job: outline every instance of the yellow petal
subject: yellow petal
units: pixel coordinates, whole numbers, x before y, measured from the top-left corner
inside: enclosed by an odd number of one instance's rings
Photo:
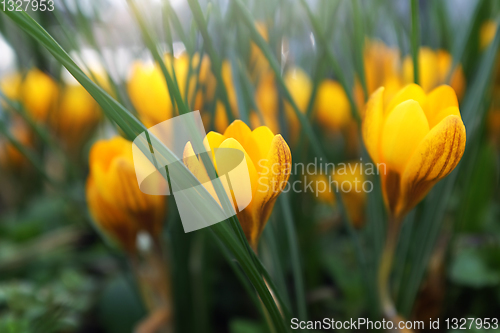
[[[262,207],[261,216],[261,221],[266,222],[272,210],[272,205],[279,194],[281,193],[289,179],[291,168],[291,153],[287,144],[281,135],[276,135],[273,139],[265,161],[261,163],[263,166],[259,175],[257,190],[254,196],[253,206]],[[270,206],[268,204],[272,202]]]
[[[127,90],[133,105],[139,114],[141,119],[148,128],[168,119],[172,116],[172,112],[173,108],[165,79],[158,65],[150,65],[137,62],[133,65],[131,75],[127,85]]]
[[[262,160],[266,158],[271,146],[273,140],[275,135],[273,133],[267,126],[261,126],[252,131],[250,138],[245,146],[245,150],[247,151],[253,162],[258,172],[259,172],[261,168],[260,164]]]
[[[416,150],[409,162],[404,172],[402,179],[402,192],[405,197],[406,206],[404,209],[407,211],[413,207],[423,198],[436,182],[448,175],[456,166],[462,157],[465,148],[466,138],[466,132],[462,121],[459,116],[451,115],[444,119],[428,133]]]
[[[349,162],[346,166],[346,172],[335,173],[333,177],[338,184],[343,203],[350,220],[354,227],[360,228],[364,225],[365,219],[366,192],[362,190],[365,179],[362,168],[363,167],[362,163]]]
[[[423,89],[427,92],[431,91],[439,82],[440,77],[439,73],[440,69],[438,56],[436,52],[426,47],[422,47],[419,52],[419,67],[420,83]]]
[[[244,153],[245,158],[248,170],[248,175],[245,169],[237,168],[239,167],[234,168],[234,154],[227,154],[222,151],[216,152],[216,159],[218,167],[221,173],[218,177],[222,177],[226,174],[229,175],[229,179],[231,183],[231,187],[235,195],[237,202],[251,202],[253,194],[257,187],[257,174],[253,162],[241,144],[233,138],[228,138],[218,147],[221,149],[236,149]],[[243,206],[238,210],[243,210]]]
[[[189,141],[185,147],[183,154],[183,162],[184,164],[198,180],[212,197],[215,199],[218,204],[222,207],[219,200],[210,178],[203,163],[200,161],[195,153],[191,143]]]
[[[142,193],[137,182],[132,153],[132,143],[120,137],[116,137],[110,140],[103,140],[96,143],[92,148],[90,154],[90,164],[91,176],[94,182],[94,186],[100,198],[107,203],[126,215],[128,219],[134,223],[138,230],[144,230],[150,232],[151,235],[156,237],[161,230],[165,206],[164,198],[160,196],[152,196]],[[109,215],[105,214],[103,218]]]
[[[318,88],[318,93],[315,105],[318,119],[321,125],[322,125],[329,129],[338,130],[344,127],[350,121],[350,105],[346,93],[340,84],[332,80],[324,80]]]
[[[309,101],[312,90],[312,84],[311,80],[308,75],[305,71],[298,67],[288,70],[284,77],[284,81],[287,88],[292,96],[293,99],[300,111],[305,112]]]
[[[404,171],[406,164],[419,144],[429,131],[429,126],[423,110],[417,102],[413,100],[408,100],[396,106],[386,119],[383,130],[381,146],[382,160],[387,164],[387,168],[400,173]]]
[[[258,84],[255,91],[255,99],[258,109],[261,111],[263,119],[265,123],[264,124],[268,126],[272,125],[274,126],[277,121],[278,111],[279,110],[278,105],[279,94],[278,93],[273,73],[265,72],[261,76]],[[276,128],[270,128],[275,132]]]
[[[383,113],[383,103],[384,87],[379,87],[371,96],[367,104],[362,124],[362,133],[364,142],[367,150],[374,163],[379,163],[380,161],[379,147],[384,118]]]
[[[25,107],[36,121],[45,121],[56,101],[58,93],[58,85],[50,76],[37,69],[32,69],[26,76],[21,88],[22,100]]]
[[[441,85],[429,93],[424,109],[431,129],[445,117],[438,117],[438,114],[442,112],[443,110],[452,107],[456,107],[458,110],[458,100],[455,91],[450,86],[446,85]]]
[[[488,46],[490,45],[494,38],[496,34],[497,27],[497,23],[493,20],[489,20],[482,24],[481,28],[480,29],[480,49],[483,50]]]
[[[139,228],[125,212],[107,201],[101,196],[93,178],[89,176],[86,186],[86,199],[89,210],[93,220],[98,229],[103,232],[112,239],[116,241],[128,252],[134,252],[137,233]]]
[[[229,124],[227,113],[223,103],[222,102],[218,100],[216,104],[215,117],[215,123],[214,125],[216,130],[221,133],[225,131],[227,128]]]
[[[243,121],[239,120],[235,120],[230,124],[226,130],[225,129],[224,136],[227,138],[233,138],[235,139],[242,144],[244,144],[247,139],[251,135],[251,131],[250,129]]]
[[[224,84],[226,88],[230,105],[233,110],[237,110],[237,97],[235,87],[233,83],[232,69],[231,64],[228,60],[224,60],[222,64],[222,76]]]
[[[19,99],[20,92],[22,81],[22,77],[18,72],[10,74],[3,77],[0,81],[0,89],[5,96],[12,101],[15,101]]]
[[[424,107],[427,97],[423,89],[419,85],[413,84],[408,84],[395,95],[389,103],[385,110],[385,116],[387,117],[392,111],[396,106],[405,101],[412,99],[419,103],[421,107]]]
[[[439,80],[442,84],[445,82],[449,74],[453,61],[452,56],[446,51],[442,50],[438,50],[437,55],[439,70]],[[461,99],[463,95],[465,88],[465,79],[462,67],[460,64],[458,64],[451,75],[449,82],[450,86],[454,89],[458,98]]]
[[[217,170],[217,166],[215,160],[214,162],[215,157],[215,153],[214,149],[219,147],[222,142],[226,139],[226,137],[219,133],[211,131],[206,136],[203,142],[204,146],[207,151],[211,151],[211,154],[209,154],[214,164],[215,169]]]
[[[461,118],[460,112],[458,107],[454,106],[453,106],[441,110],[434,115],[431,121],[430,126],[432,128],[441,122],[442,120],[451,115],[457,116]]]
[[[219,133],[212,131],[207,134],[207,135],[204,140],[204,145],[207,150],[212,149],[218,148],[220,145],[226,138],[225,136]]]

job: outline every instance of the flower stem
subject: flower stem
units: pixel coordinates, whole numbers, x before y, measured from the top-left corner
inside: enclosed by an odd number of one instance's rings
[[[155,332],[167,333],[172,331],[172,317],[171,296],[170,279],[166,264],[160,247],[158,241],[143,248],[139,248],[138,254],[131,257],[131,261],[136,278],[138,282],[143,300],[150,314],[145,323],[153,321],[155,324]],[[150,318],[161,318],[154,320],[150,320]]]
[[[384,315],[386,317],[390,320],[394,320],[397,316],[397,312],[396,310],[390,294],[389,279],[398,238],[401,224],[399,219],[391,217],[388,222],[387,229],[387,233],[385,245],[382,254],[379,266],[378,279],[379,298],[381,307]]]

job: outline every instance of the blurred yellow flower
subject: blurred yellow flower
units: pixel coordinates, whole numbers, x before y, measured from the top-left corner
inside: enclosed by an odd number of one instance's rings
[[[229,102],[233,112],[237,111],[237,97],[235,88],[232,75],[232,69],[230,61],[224,60],[222,66],[222,76],[223,80],[228,96]]]
[[[362,163],[350,162],[345,169],[346,172],[338,172],[333,175],[334,181],[338,184],[343,203],[349,218],[354,227],[359,228],[363,227],[365,223],[365,211],[367,195],[362,186],[365,181],[365,177],[362,171]]]
[[[400,53],[399,49],[386,46],[383,42],[375,41],[367,41],[364,50],[363,58],[364,62],[365,76],[368,95],[372,94],[375,90],[382,86],[385,86],[385,96],[386,100],[390,99],[402,86]],[[365,96],[359,80],[355,81],[354,92],[356,103],[360,112],[363,111],[365,103]]]
[[[216,79],[212,71],[210,58],[205,54],[201,60],[201,64],[199,63],[200,59],[200,56],[197,52],[193,57],[193,65],[195,69],[199,66],[200,70],[199,71],[199,75],[198,79],[202,89],[204,90],[204,98],[203,103],[206,103],[208,101],[212,101],[215,95],[216,87]],[[196,74],[196,72],[193,73]]]
[[[43,122],[46,121],[49,114],[55,106],[58,94],[58,85],[50,76],[35,68],[29,71],[24,79],[21,88],[21,98],[25,108],[35,120]]]
[[[58,107],[51,118],[51,125],[55,132],[61,139],[68,151],[76,150],[83,145],[100,119],[101,114],[97,103],[85,89],[82,85],[76,83],[65,86],[62,90]]]
[[[136,240],[138,233],[142,231],[150,234],[153,240],[157,241],[162,229],[166,206],[165,197],[144,194],[140,190],[137,182],[132,153],[132,143],[120,137],[116,137],[109,140],[102,140],[95,143],[91,149],[89,159],[90,173],[87,180],[86,191],[87,203],[91,214],[97,226],[118,243],[129,253],[135,253],[136,247]]]
[[[351,108],[346,93],[340,84],[332,80],[326,79],[319,86],[315,103],[316,115],[320,126],[333,131],[338,131],[346,127],[352,119],[351,114]]]
[[[9,142],[2,140],[0,146],[0,165],[7,170],[17,171],[25,168],[30,163],[22,153],[13,145]],[[34,142],[32,133],[22,119],[18,118],[14,118],[9,129],[12,136],[23,146],[32,148],[34,146]]]
[[[259,126],[268,126],[272,132],[279,132],[278,115],[278,109],[279,105],[278,100],[278,93],[273,72],[268,71],[261,74],[255,91],[255,99],[257,107],[261,113],[263,123],[256,112],[252,112],[250,115],[250,122],[253,128],[257,128]]]
[[[461,159],[465,148],[466,136],[465,128],[460,115],[457,96],[451,87],[443,85],[426,94],[420,86],[411,84],[399,91],[389,103],[384,103],[384,87],[380,88],[370,97],[362,124],[362,132],[365,145],[372,159],[377,165],[381,174],[383,196],[391,216],[397,220],[401,218],[417,204],[421,201],[433,186],[452,171]]]
[[[482,24],[482,25],[480,29],[480,49],[483,50],[487,48],[490,45],[494,38],[496,33],[497,28],[497,24],[494,20],[489,20]]]
[[[286,86],[299,110],[304,114],[307,110],[309,101],[312,91],[312,83],[310,78],[305,71],[297,67],[287,71],[284,76],[284,81]],[[290,131],[293,143],[297,140],[298,133],[300,126],[299,121],[290,103],[285,102],[285,111],[289,120]]]
[[[229,125],[228,115],[227,114],[226,109],[223,103],[219,100],[216,103],[215,115],[215,119],[214,126],[216,131],[220,132],[224,132],[225,130]]]
[[[450,54],[443,50],[434,51],[426,47],[420,47],[418,58],[419,60],[419,74],[420,84],[424,91],[428,93],[435,88],[442,84],[445,84],[447,77],[452,65],[453,60]],[[450,85],[455,91],[459,99],[461,99],[465,90],[465,79],[462,68],[459,64],[452,74],[450,80]],[[403,66],[403,75],[405,84],[414,82],[413,73],[413,62],[410,54],[404,59]]]
[[[500,109],[498,108],[491,108],[487,116],[487,123],[488,133],[492,142],[497,149],[500,150]]]
[[[12,101],[16,101],[20,99],[20,95],[22,79],[22,75],[16,72],[6,75],[0,79],[0,90],[6,97]]]
[[[158,64],[149,64],[137,61],[133,64],[131,73],[127,85],[128,94],[133,105],[139,114],[140,120],[144,123],[146,127],[150,127],[171,118],[173,114],[173,108],[166,81]]]
[[[367,196],[362,187],[366,179],[362,171],[362,163],[348,162],[345,169],[346,170],[331,174],[334,186],[338,187],[345,209],[350,221],[355,228],[362,228],[365,223],[365,214],[366,200]],[[334,191],[338,188],[332,188],[324,191],[317,191],[316,195],[319,201],[325,203],[335,206],[337,205],[336,197]],[[313,182],[325,184],[325,187],[321,186],[321,188],[326,188],[330,184],[330,180],[324,174],[318,174],[320,175],[306,176],[312,178]],[[316,189],[320,188],[317,184]]]
[[[237,97],[233,81],[231,65],[229,61],[225,60],[222,64],[222,77],[227,94],[228,99],[231,110],[230,111],[233,117],[237,118],[238,111],[237,108]],[[226,109],[225,104],[221,99],[216,100],[214,126],[218,132],[223,132],[227,128],[229,124],[229,120]],[[204,121],[205,128],[209,128],[212,120],[210,114],[204,111],[202,114]],[[214,83],[210,89],[215,89],[216,85],[214,81]],[[212,92],[215,94],[215,91]]]
[[[367,89],[370,94],[381,86],[398,86],[391,81],[393,80],[400,81],[397,79],[400,75],[400,53],[399,49],[386,46],[384,43],[377,41],[367,42],[364,52],[364,58],[365,76],[367,85]]]
[[[226,130],[224,134],[209,132],[204,141],[205,148],[212,150],[212,159],[214,159],[213,149],[220,148],[231,148],[241,150],[245,155],[250,178],[252,196],[250,204],[243,210],[237,213],[238,218],[248,241],[256,251],[259,239],[271,213],[277,198],[287,184],[291,168],[291,153],[287,144],[281,135],[276,135],[267,127],[263,126],[251,131],[249,127],[240,120],[235,120]],[[199,180],[207,174],[201,161],[188,158],[194,155],[192,147],[189,143],[184,151],[184,163]],[[211,183],[203,183],[207,190],[215,196]],[[221,161],[214,160],[215,168]]]
[[[216,81],[211,71],[209,58],[205,54],[200,65],[200,57],[198,53],[194,54],[190,62],[190,56],[186,53],[182,53],[179,57],[173,58],[170,54],[166,54],[164,58],[167,69],[172,76],[172,60],[173,62],[173,67],[181,95],[185,100],[186,98],[190,106],[193,102],[192,108],[195,110],[200,110],[203,106],[204,101],[203,94],[203,90],[205,90],[205,97],[209,100],[213,99],[215,93]],[[197,76],[198,78],[198,91],[197,88]],[[198,66],[200,66],[198,77]],[[188,93],[185,92],[187,88]],[[187,82],[189,77],[189,83]]]
[[[258,46],[252,41],[251,46],[250,60],[251,72],[254,78],[259,75],[264,71],[268,70],[269,66],[267,59]],[[260,35],[263,37],[265,41],[269,41],[268,33],[266,25],[262,22],[255,22],[255,26]]]

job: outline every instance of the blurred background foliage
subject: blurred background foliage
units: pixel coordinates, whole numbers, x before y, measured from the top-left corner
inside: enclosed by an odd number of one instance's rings
[[[358,123],[367,96],[382,84],[388,90],[413,81],[411,8],[410,1],[334,0],[248,0],[94,1],[56,0],[54,12],[29,11],[29,15],[50,33],[92,80],[148,127],[178,114],[179,108],[159,66],[151,71],[154,57],[140,24],[146,23],[157,53],[163,58],[189,110],[200,110],[207,130],[222,132],[235,119],[242,119],[253,129],[261,123],[282,134],[290,146],[294,162],[309,163],[321,157],[336,163],[369,159],[359,137]],[[147,314],[127,256],[92,224],[85,197],[85,184],[89,170],[89,152],[94,141],[120,134],[130,138],[130,134],[109,117],[113,113],[97,103],[45,47],[41,37],[32,38],[2,12],[0,16],[0,76],[2,96],[0,119],[0,332],[130,332]],[[420,81],[425,91],[448,81],[459,95],[460,108],[467,130],[467,148],[458,169],[440,183],[404,221],[392,275],[394,297],[399,312],[407,319],[497,317],[500,309],[500,193],[499,188],[500,114],[497,23],[500,3],[492,0],[419,0]],[[364,198],[338,198],[310,193],[284,193],[279,199],[261,239],[258,255],[288,310],[302,319],[380,317],[375,291],[378,262],[385,234],[385,216],[378,179],[372,178],[376,188]],[[269,332],[267,320],[248,294],[248,281],[233,258],[221,249],[209,229],[185,234],[171,197],[161,240],[166,246],[172,285],[175,332]],[[304,118],[296,118],[290,95]],[[345,207],[354,228],[346,222],[341,208]],[[269,55],[279,67],[273,73]],[[247,23],[248,16],[256,23],[252,30]],[[291,181],[300,180],[301,175],[292,175]]]

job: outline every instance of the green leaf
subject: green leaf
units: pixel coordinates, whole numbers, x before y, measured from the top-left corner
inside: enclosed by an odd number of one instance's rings
[[[484,251],[472,248],[467,248],[458,252],[452,260],[450,272],[450,277],[453,282],[470,287],[479,288],[498,285],[500,282],[500,270],[496,269],[496,270],[489,266],[487,260],[486,260]]]
[[[230,324],[230,332],[233,333],[264,333],[269,332],[263,324],[256,322],[248,320],[242,319],[234,319]]]

